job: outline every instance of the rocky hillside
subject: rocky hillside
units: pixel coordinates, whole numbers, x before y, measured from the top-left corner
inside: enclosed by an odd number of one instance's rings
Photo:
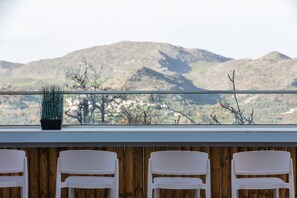
[[[17,63],[14,63],[5,61],[0,61],[0,76],[7,75],[9,75],[11,71],[19,68],[24,64]]]
[[[255,60],[251,59],[245,59],[233,60],[221,63],[217,63],[204,69],[203,71],[199,72],[193,72],[185,75],[189,78],[193,80],[194,84],[198,85],[202,88],[207,89],[217,89],[215,90],[223,89],[223,90],[232,88],[232,85],[228,79],[227,75],[232,73],[234,69],[236,72],[236,83],[237,89],[241,89],[243,90],[247,89],[251,90],[260,89],[294,89],[294,81],[297,77],[297,58],[291,58],[278,52],[272,52]]]
[[[101,77],[106,79],[110,86],[115,89],[121,88],[124,84],[129,86],[130,89],[155,90],[194,90],[199,88],[206,89],[228,89],[232,88],[230,82],[226,76],[236,70],[236,81],[237,89],[292,89],[297,87],[297,60],[275,51],[256,59],[240,59],[236,60],[228,58],[200,49],[189,49],[164,43],[142,42],[131,42],[125,41],[110,45],[98,46],[72,52],[60,58],[40,60],[31,62],[25,65],[16,65],[0,62],[0,70],[2,74],[0,84],[7,83],[15,84],[17,80],[19,86],[27,85],[31,87],[40,85],[40,83],[45,82],[61,83],[65,82],[65,72],[76,68],[82,60],[85,60],[97,69],[102,71]]]
[[[141,42],[121,42],[110,45],[98,46],[73,52],[72,52],[63,57],[53,59],[49,59],[31,62],[14,71],[12,77],[21,79],[24,78],[33,80],[36,82],[53,80],[61,82],[65,81],[65,71],[76,68],[83,59],[94,66],[98,71],[101,70],[102,72],[101,76],[106,79],[115,88],[120,88],[128,81],[130,81],[130,86],[134,88],[143,89],[170,89],[177,86],[174,84],[169,84],[174,81],[166,81],[158,82],[152,81],[148,83],[143,79],[139,79],[144,83],[141,87],[135,84],[131,83],[131,79],[135,78],[139,72],[148,68],[155,73],[152,74],[158,76],[163,76],[166,78],[173,78],[178,81],[189,81],[189,82],[181,84],[186,86],[179,88],[187,90],[195,87],[189,80],[181,75],[190,71],[192,65],[198,62],[224,62],[232,59],[230,59],[204,50],[196,49],[188,49],[163,43]],[[139,84],[139,81],[134,81],[135,83]]]

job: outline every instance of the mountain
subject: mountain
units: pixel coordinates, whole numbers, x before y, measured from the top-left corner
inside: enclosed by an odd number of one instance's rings
[[[24,64],[18,63],[14,63],[5,61],[1,61],[0,59],[0,68],[7,69],[14,69],[18,68]]]
[[[65,72],[77,68],[80,62],[84,60],[93,65],[97,71],[101,71],[102,78],[106,79],[109,86],[115,89],[120,89],[125,85],[132,89],[151,90],[158,90],[162,89],[167,90],[226,89],[232,89],[230,81],[228,79],[227,74],[231,74],[234,69],[236,72],[236,83],[237,89],[286,89],[295,88],[297,76],[297,60],[275,51],[267,54],[257,59],[240,59],[236,60],[212,53],[205,50],[197,49],[189,49],[165,43],[141,42],[134,42],[125,41],[113,44],[101,46],[97,46],[72,52],[62,57],[31,62],[11,70],[12,74],[5,82],[15,80],[27,82],[22,84],[37,86],[44,82],[62,83],[65,82]]]
[[[0,76],[4,75],[8,75],[12,70],[20,68],[23,64],[18,63],[14,63],[5,61],[1,61],[0,59]]]
[[[275,51],[271,52],[258,59],[258,60],[263,61],[279,61],[291,59],[291,58],[279,52]]]
[[[255,60],[251,59],[243,59],[233,60],[216,64],[210,67],[205,68],[203,72],[196,73],[196,75],[190,74],[185,75],[187,78],[192,80],[195,85],[199,85],[199,87],[206,89],[214,89],[219,90],[232,89],[232,85],[227,75],[232,73],[233,70],[235,70],[236,84],[236,88],[241,90],[272,89],[292,89],[295,87],[291,85],[297,77],[297,58],[291,58],[278,52],[272,52]]]
[[[193,64],[200,62],[223,62],[231,60],[231,59],[200,49],[188,49],[164,43],[142,42],[133,42],[125,41],[110,45],[98,46],[72,52],[60,58],[40,60],[31,62],[14,71],[13,76],[23,78],[24,76],[28,79],[34,79],[38,81],[47,81],[51,80],[55,81],[59,80],[61,82],[65,81],[65,72],[77,68],[81,61],[85,60],[96,68],[97,71],[101,70],[101,77],[107,79],[108,83],[113,86],[114,89],[120,88],[138,72],[147,68],[155,72],[154,75],[163,75],[167,78],[182,78],[182,75],[190,71]],[[154,87],[160,89],[158,83],[153,82],[149,83],[144,83],[144,86],[138,88],[140,89],[149,89],[145,86]],[[172,85],[168,82],[161,88],[166,89],[171,89]],[[191,89],[196,86],[188,86],[180,88],[186,90]]]
[[[130,77],[126,83],[126,87],[132,90],[162,90],[185,91],[199,91],[204,90],[196,87],[190,80],[181,75],[167,76],[158,72],[146,67],[144,67],[136,72],[132,77]],[[220,96],[216,95],[209,96],[201,95],[196,95],[188,94],[183,96],[183,98],[187,98],[200,104],[216,104]]]

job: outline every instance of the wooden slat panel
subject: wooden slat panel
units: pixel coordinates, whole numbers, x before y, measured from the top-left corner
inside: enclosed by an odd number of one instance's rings
[[[124,173],[125,177],[124,178],[125,194],[125,198],[130,198],[134,197],[133,191],[134,193],[133,176],[133,168],[134,170],[133,163],[133,159],[134,161],[133,155],[134,149],[130,147],[126,147],[125,152],[125,169]]]
[[[30,148],[27,155],[28,161],[29,182],[29,197],[32,198],[39,198],[40,191],[39,184],[39,166],[40,166],[38,153],[38,149],[36,148]]]
[[[151,152],[161,150],[186,150],[201,151],[209,153],[211,163],[212,197],[219,198],[224,198],[231,197],[231,164],[232,154],[239,151],[256,150],[261,150],[265,149],[274,150],[288,150],[291,154],[293,160],[294,172],[294,178],[296,184],[296,169],[297,155],[295,147],[257,147],[222,147],[153,147],[139,147],[135,148],[127,147],[128,148],[120,147],[107,147],[103,148],[97,147],[84,147],[86,148],[73,147],[69,148],[70,149],[90,149],[116,151],[119,159],[120,181],[120,186],[119,193],[121,198],[131,197],[135,198],[142,197],[146,197],[147,185],[147,176],[148,160]],[[65,148],[25,148],[28,159],[29,179],[29,185],[30,197],[34,198],[45,197],[55,197],[56,172],[57,160],[58,154],[60,150],[65,150]],[[240,190],[241,198],[273,198],[273,191],[269,190],[261,190],[257,191],[249,190]],[[108,197],[107,190],[76,190],[76,197],[88,198],[99,197]],[[161,195],[164,198],[181,197],[190,198],[194,196],[193,191],[171,190],[164,190]],[[2,188],[0,195],[3,197],[20,197],[20,189]],[[281,198],[288,197],[288,190],[281,190]],[[62,198],[67,197],[67,190],[62,190]],[[204,191],[201,191],[202,198],[205,196]],[[286,177],[281,178],[288,179]]]
[[[144,150],[144,192],[143,197],[147,197],[147,193],[148,181],[148,162],[150,157],[150,153],[154,150],[153,149],[152,147],[145,147]]]
[[[143,169],[144,164],[143,163],[143,156],[144,158],[143,152],[143,148],[141,147],[136,147],[138,148],[134,148],[134,170],[133,174],[134,190],[134,196],[132,196],[136,198],[140,198],[143,196],[144,190],[143,186],[144,182]]]
[[[222,194],[222,198],[230,198],[231,196],[231,170],[230,159],[231,161],[230,153],[230,149],[227,147],[221,149],[221,181],[225,181],[221,183]]]
[[[1,197],[11,197],[11,188],[2,188],[0,189],[1,191]]]
[[[48,159],[48,149],[44,148],[40,148],[38,149],[39,159],[39,178],[40,190],[39,197],[42,198],[47,198],[48,196],[48,189],[49,185],[48,180],[48,164],[49,166]]]
[[[11,191],[11,196],[12,198],[16,198],[20,197],[20,188],[19,187],[15,187],[10,189]]]
[[[48,159],[49,167],[48,165],[49,171],[49,198],[55,198],[55,192],[56,186],[55,188],[56,182],[56,176],[57,162],[58,156],[57,149],[55,148],[49,148],[48,154],[49,160]]]
[[[212,197],[220,198],[222,194],[221,193],[221,179],[220,175],[221,171],[221,164],[220,166],[221,158],[221,148],[217,147],[214,147],[210,149],[210,159],[212,163],[211,168],[211,177]]]

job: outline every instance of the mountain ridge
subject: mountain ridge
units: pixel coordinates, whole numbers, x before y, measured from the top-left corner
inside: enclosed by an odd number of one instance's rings
[[[297,58],[291,58],[279,52],[273,51],[257,59],[234,59],[225,57],[205,50],[193,48],[186,48],[165,43],[121,41],[110,45],[106,45],[96,46],[71,52],[62,57],[33,61],[26,64],[8,69],[0,69],[1,83],[11,84],[15,83],[15,79],[21,81],[20,86],[26,85],[38,87],[43,83],[63,84],[65,81],[65,72],[77,69],[79,64],[84,60],[95,67],[97,71],[101,71],[101,77],[106,79],[107,85],[115,89],[121,89],[128,80],[131,87],[139,89],[146,89],[150,88],[159,89],[167,89],[171,90],[177,85],[167,82],[164,77],[163,82],[129,82],[141,72],[148,68],[153,71],[156,76],[163,76],[169,79],[174,79],[178,81],[190,81],[181,89],[188,90],[195,89],[189,84],[194,83],[194,87],[205,89],[231,89],[227,76],[235,70],[238,77],[237,82],[239,89],[285,89],[291,86],[292,82],[297,79],[297,71],[295,66],[297,63]],[[150,79],[152,76],[148,76],[144,79]]]
[[[15,77],[25,76],[29,78],[41,80],[53,80],[58,79],[65,80],[65,72],[77,68],[79,64],[84,60],[95,67],[97,71],[101,71],[102,78],[114,80],[113,84],[117,84],[119,89],[137,70],[146,67],[168,76],[181,75],[190,71],[191,65],[196,62],[225,62],[233,59],[221,56],[205,50],[195,49],[188,49],[164,43],[142,42],[135,42],[125,41],[109,45],[97,46],[71,52],[62,57],[51,59],[45,59],[31,62],[22,66],[21,68],[14,70],[13,74]]]
[[[258,60],[266,60],[275,61],[279,61],[291,59],[290,57],[281,53],[277,51],[273,51],[259,58]]]

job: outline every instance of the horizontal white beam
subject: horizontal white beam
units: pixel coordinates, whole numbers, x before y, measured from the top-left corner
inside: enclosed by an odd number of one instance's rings
[[[189,126],[183,125],[172,125],[170,126],[87,126],[77,127],[63,126],[62,130],[43,131],[38,127],[28,127],[24,126],[16,127],[0,127],[0,146],[24,146],[33,147],[64,146],[182,146],[186,145],[191,146],[297,146],[297,126],[293,125],[247,125],[243,126],[231,125],[193,125]]]

